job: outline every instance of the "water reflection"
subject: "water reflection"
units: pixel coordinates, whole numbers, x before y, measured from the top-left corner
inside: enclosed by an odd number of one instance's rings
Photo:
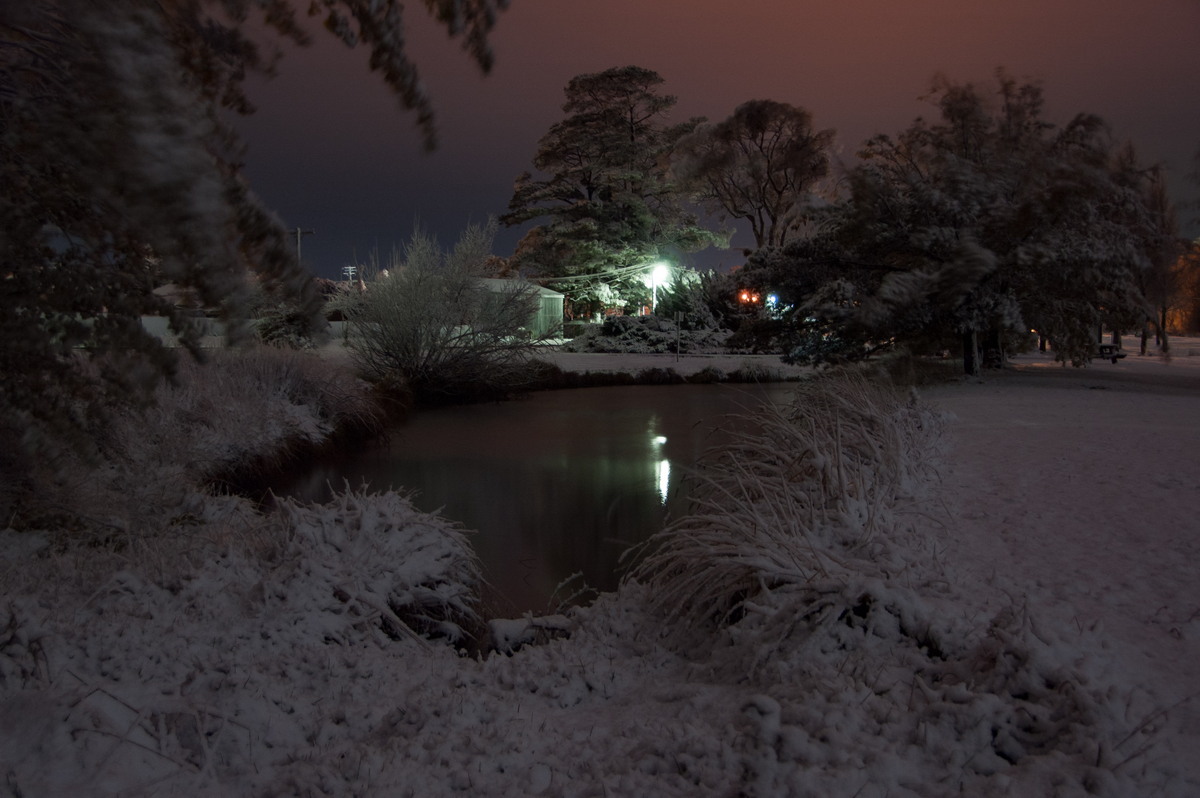
[[[545,392],[521,401],[426,411],[395,432],[386,446],[372,447],[314,466],[307,474],[275,492],[313,500],[325,500],[329,485],[368,483],[372,488],[402,487],[414,491],[414,503],[425,511],[436,511],[480,532],[472,538],[492,588],[489,611],[500,614],[547,611],[556,588],[570,575],[580,573],[590,587],[612,590],[619,579],[622,553],[662,527],[672,515],[686,511],[687,499],[680,491],[681,477],[709,447],[723,440],[727,414],[759,407],[764,399],[784,401],[789,387],[780,384],[764,386],[640,386]]]

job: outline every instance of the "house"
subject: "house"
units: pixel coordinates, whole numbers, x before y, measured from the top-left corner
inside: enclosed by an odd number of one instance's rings
[[[564,294],[530,282],[495,278],[482,278],[481,281],[489,291],[500,292],[512,290],[514,285],[536,291],[537,304],[534,316],[527,325],[534,338],[554,337],[561,335],[563,320]]]

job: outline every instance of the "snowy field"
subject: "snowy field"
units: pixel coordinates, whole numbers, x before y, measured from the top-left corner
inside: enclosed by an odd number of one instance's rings
[[[677,537],[675,556],[589,607],[542,619],[492,619],[497,643],[537,642],[505,655],[469,659],[412,631],[453,636],[470,621],[470,538],[394,496],[343,496],[324,507],[291,506],[264,518],[238,499],[193,499],[153,546],[131,552],[60,544],[53,533],[0,532],[0,767],[9,794],[26,796],[495,795],[1005,796],[1026,795],[1194,796],[1200,794],[1200,584],[1200,341],[1184,339],[1170,362],[1136,356],[1075,371],[1030,354],[1010,372],[923,390],[915,404],[868,390],[825,400],[833,410],[801,415],[786,457],[753,459],[713,483],[711,510]],[[638,356],[575,355],[565,368],[644,369]],[[840,422],[822,438],[817,427],[832,415]]]
[[[1075,646],[1121,683],[1138,687],[1133,717],[1143,715],[1156,745],[1144,755],[1149,767],[1187,772],[1187,780],[1173,794],[1200,795],[1200,620],[1200,339],[1174,340],[1172,359],[1138,355],[1136,339],[1125,338],[1126,358],[1115,364],[1099,360],[1086,369],[1063,368],[1047,356],[1029,355],[1016,358],[1017,373],[926,391],[926,398],[953,416],[947,426],[949,454],[941,472],[940,492],[954,522],[943,539],[944,557],[962,581],[980,586],[980,595],[1016,596],[1049,624],[1079,631]]]

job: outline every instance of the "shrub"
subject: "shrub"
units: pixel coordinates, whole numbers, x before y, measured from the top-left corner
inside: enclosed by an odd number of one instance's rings
[[[68,453],[53,461],[28,460],[31,470],[15,496],[8,497],[14,526],[25,528],[45,526],[51,520],[81,531],[138,536],[161,529],[207,484],[269,471],[299,452],[319,447],[339,432],[353,429],[365,434],[378,430],[382,423],[370,387],[345,366],[340,367],[314,355],[260,347],[250,350],[214,351],[207,365],[183,361],[176,385],[160,385],[153,406],[121,413],[97,440],[98,459],[90,462]]]
[[[312,333],[311,317],[295,306],[277,305],[262,312],[254,327],[257,337],[265,344],[279,348],[298,350],[314,349],[316,345]]]
[[[685,621],[683,628],[715,621],[724,624],[745,612],[745,606],[771,587],[835,580],[843,584],[901,569],[891,556],[892,545],[876,534],[886,525],[890,509],[920,475],[922,440],[932,428],[930,415],[907,403],[895,389],[854,376],[800,383],[790,407],[768,405],[756,416],[755,425],[707,462],[690,513],[674,522],[652,540],[650,555],[635,569],[634,578],[648,585],[658,608]]]
[[[346,303],[348,341],[355,361],[367,379],[378,382],[402,378],[420,402],[438,402],[501,395],[527,385],[532,376],[532,356],[540,339],[527,330],[535,314],[535,292],[531,285],[515,280],[498,291],[489,290],[482,281],[496,229],[493,225],[468,227],[452,251],[443,251],[433,239],[418,231],[402,253],[394,253],[390,265],[356,300]]]
[[[562,351],[604,353],[653,353],[686,352],[721,351],[729,333],[706,329],[693,330],[680,328],[672,321],[664,317],[652,316],[612,316],[601,325],[589,328],[582,335],[562,345]]]
[[[727,347],[732,351],[750,352],[755,354],[765,352],[778,352],[785,346],[784,341],[789,331],[782,320],[756,317],[744,319],[734,334],[728,338]]]

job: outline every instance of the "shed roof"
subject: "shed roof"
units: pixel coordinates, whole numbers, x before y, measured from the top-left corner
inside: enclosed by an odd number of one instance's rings
[[[531,288],[535,290],[538,295],[542,297],[563,298],[564,294],[534,283],[524,280],[515,280],[496,278],[481,278],[481,282],[490,290],[495,291],[502,291],[514,285]]]

